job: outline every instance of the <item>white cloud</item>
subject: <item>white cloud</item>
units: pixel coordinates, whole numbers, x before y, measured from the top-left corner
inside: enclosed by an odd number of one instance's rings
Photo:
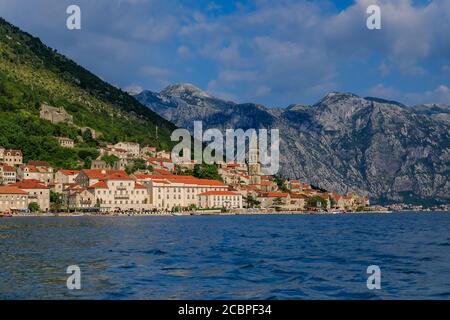
[[[298,102],[312,101],[325,94],[327,90],[364,91],[405,98],[420,97],[382,84],[385,79],[387,83],[414,79],[436,87],[445,81],[445,75],[450,73],[450,38],[445,30],[450,30],[450,0],[436,0],[420,6],[414,5],[412,0],[356,0],[355,4],[340,12],[334,9],[332,1],[283,0],[278,2],[261,0],[248,5],[240,3],[235,11],[223,13],[219,5],[210,1],[209,9],[201,10],[177,1],[137,0],[78,0],[82,9],[83,29],[79,34],[68,33],[65,27],[65,6],[72,1],[34,0],[1,0],[0,7],[2,14],[27,27],[26,30],[39,36],[44,35],[43,40],[111,81],[125,86],[136,82],[152,89],[180,79],[203,83],[210,90],[240,101],[253,101],[280,106]],[[376,3],[380,5],[382,14],[382,30],[369,31],[366,27],[366,6]],[[439,79],[426,64],[430,62],[442,61],[443,67],[438,66]],[[424,96],[444,99],[446,94],[436,89]],[[26,17],[21,10],[25,7],[33,8]],[[363,82],[359,76],[363,73],[370,81]],[[366,89],[374,83],[381,85]]]
[[[434,89],[421,92],[403,92],[399,90],[392,87],[386,86],[382,84],[377,84],[377,85],[368,90],[367,94],[371,96],[382,98],[390,100],[394,100],[410,105],[415,105],[425,103],[441,103],[450,105],[450,89],[447,85],[443,84],[440,85]]]

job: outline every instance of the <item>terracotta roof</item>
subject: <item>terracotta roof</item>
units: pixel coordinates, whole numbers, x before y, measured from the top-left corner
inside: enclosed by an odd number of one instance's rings
[[[103,179],[109,175],[115,174],[116,173],[120,174],[127,175],[125,171],[121,170],[115,170],[95,169],[85,169],[81,171],[81,172],[87,175],[89,179]]]
[[[70,183],[66,184],[63,184],[63,189],[70,189],[76,187],[80,186],[79,185],[75,183]]]
[[[172,160],[170,159],[164,158],[150,157],[146,159],[148,160],[146,161],[153,162],[167,162],[172,163]]]
[[[160,169],[156,168],[155,167],[154,172],[156,172],[162,175],[172,175],[172,173],[168,170],[164,169]]]
[[[236,196],[241,195],[235,192],[229,191],[208,191],[198,194],[201,196],[217,195],[232,196]]]
[[[135,174],[134,176],[138,180],[148,180],[146,179],[152,180],[156,182],[166,181],[174,183],[192,184],[196,185],[215,186],[225,186],[224,183],[216,180],[206,179],[201,179],[191,176],[175,175],[171,175],[141,174]]]
[[[107,180],[135,180],[129,176],[126,172],[116,172],[111,174],[110,174],[105,177],[104,179]]]
[[[265,193],[261,193],[261,196],[264,197],[272,198],[276,198],[280,197],[281,198],[288,197],[289,194],[288,193],[274,192],[269,192]]]
[[[23,164],[19,166],[21,167],[19,168],[26,170],[24,169],[28,169],[29,172],[38,172],[37,168],[35,167],[37,166]]]
[[[152,174],[134,174],[134,177],[139,180],[143,180],[150,179],[150,180],[155,179],[165,179],[169,178],[174,179],[194,179],[194,177],[192,176],[174,175],[170,175]]]
[[[227,165],[226,163],[227,167],[238,167],[242,164],[236,163],[227,163]]]
[[[147,189],[144,185],[137,183],[135,183],[135,189]]]
[[[28,165],[33,166],[39,166],[46,167],[50,167],[50,164],[49,163],[45,161],[32,160],[28,162]]]
[[[20,182],[13,184],[13,186],[15,186],[21,189],[50,189],[39,181],[38,180],[30,179],[28,180],[24,180]]]
[[[62,169],[58,171],[61,172],[63,174],[68,176],[69,175],[76,175],[80,173],[80,170],[68,170]]]
[[[8,172],[16,172],[16,171],[15,167],[4,164],[3,164],[1,165],[0,165],[3,169],[3,171]]]
[[[169,178],[168,181],[176,183],[191,184],[195,185],[212,186],[224,186],[226,185],[222,182],[216,180],[204,179],[193,178],[187,179],[175,179]]]
[[[308,197],[304,195],[300,194],[291,194],[291,198],[296,199],[307,199]]]
[[[15,186],[0,186],[0,194],[7,194],[24,195],[28,195],[28,193],[23,190],[22,190]]]
[[[88,189],[108,189],[108,187],[105,181],[100,181],[88,187]]]
[[[22,151],[20,150],[8,149],[10,150],[6,150],[5,153],[5,154],[9,154],[13,156],[22,156]]]
[[[338,201],[343,198],[343,196],[338,194],[333,193],[332,196],[336,201]]]

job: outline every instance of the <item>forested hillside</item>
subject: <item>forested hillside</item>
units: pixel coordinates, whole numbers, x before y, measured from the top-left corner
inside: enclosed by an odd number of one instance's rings
[[[9,148],[23,149],[25,161],[32,159],[46,160],[56,166],[79,167],[97,156],[96,148],[99,144],[114,143],[121,140],[132,141],[164,148],[170,148],[170,132],[176,127],[121,90],[105,82],[84,68],[45,45],[37,38],[24,32],[0,18],[0,145]],[[74,124],[54,124],[39,118],[39,110],[42,103],[57,107],[62,107],[73,116]],[[67,136],[76,140],[77,144],[76,149],[65,149],[60,147],[56,139],[59,136]],[[88,134],[82,134],[78,127],[91,127],[100,135],[96,140]]]

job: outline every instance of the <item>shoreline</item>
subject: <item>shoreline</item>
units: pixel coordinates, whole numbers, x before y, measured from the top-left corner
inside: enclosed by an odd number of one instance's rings
[[[424,210],[420,211],[412,210],[404,210],[400,211],[375,211],[353,212],[340,213],[318,212],[240,212],[223,213],[211,212],[201,212],[177,214],[167,213],[132,214],[120,214],[114,213],[106,214],[84,213],[79,212],[77,213],[43,213],[21,214],[16,214],[9,216],[0,216],[0,218],[36,217],[74,217],[72,218],[81,217],[179,217],[202,216],[249,216],[256,215],[254,216],[269,215],[338,215],[343,216],[347,215],[370,214],[398,214],[411,212],[418,213],[450,213],[450,211],[441,210],[433,211]]]

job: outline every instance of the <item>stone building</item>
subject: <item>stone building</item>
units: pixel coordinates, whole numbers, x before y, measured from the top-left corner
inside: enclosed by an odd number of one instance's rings
[[[140,146],[138,143],[130,142],[120,142],[116,144],[115,143],[114,148],[126,150],[127,156],[134,157],[136,158],[140,156]]]
[[[0,162],[2,162],[10,166],[14,166],[19,165],[23,163],[23,155],[21,150],[20,150],[8,149],[10,150],[4,150],[2,156],[0,151]]]
[[[68,185],[73,184],[75,183],[75,179],[81,171],[77,170],[68,170],[60,169],[55,173],[54,186],[54,191],[60,193],[62,193],[64,186]]]
[[[12,184],[16,183],[17,179],[17,177],[16,168],[12,166],[5,164],[0,164],[0,185],[5,185]]]
[[[259,194],[257,199],[260,203],[261,207],[265,208],[277,206],[288,206],[291,199],[291,197],[289,193],[276,192],[263,192]]]
[[[146,187],[138,183],[128,175],[116,173],[107,176],[98,182],[86,188],[86,190],[92,194],[95,202],[94,207],[98,207],[102,211],[127,210],[131,210],[140,211],[149,209],[149,192]]]
[[[190,176],[166,175],[142,174],[135,174],[134,176],[138,182],[149,188],[150,192],[150,204],[152,209],[166,210],[170,210],[176,207],[186,208],[194,205],[198,207],[198,195],[208,191],[225,191],[229,188],[225,184],[219,181],[206,179],[200,179]]]
[[[5,212],[11,210],[27,210],[28,206],[28,193],[14,186],[0,186],[0,212]]]
[[[48,211],[50,208],[50,189],[39,181],[35,180],[26,180],[19,182],[17,182],[14,186],[28,193],[28,203],[33,203],[34,202],[38,204],[41,211]]]
[[[54,171],[52,167],[48,163],[44,161],[29,161],[28,164],[23,164],[18,167],[17,172],[17,177],[19,181],[28,180],[37,180],[47,185],[54,182]]]
[[[207,191],[198,195],[199,201],[199,208],[220,208],[235,209],[243,207],[242,202],[242,195],[238,193],[229,191]]]
[[[74,140],[67,137],[58,137],[57,139],[60,146],[67,148],[74,148]]]
[[[258,147],[257,136],[255,132],[251,137],[250,141],[248,161],[248,174],[250,178],[250,184],[255,185],[260,185],[261,183],[261,167],[259,159],[259,151]]]
[[[73,116],[67,113],[63,107],[56,108],[45,104],[41,104],[40,114],[40,118],[46,120],[47,120],[55,124],[64,122],[66,123],[73,124]]]

